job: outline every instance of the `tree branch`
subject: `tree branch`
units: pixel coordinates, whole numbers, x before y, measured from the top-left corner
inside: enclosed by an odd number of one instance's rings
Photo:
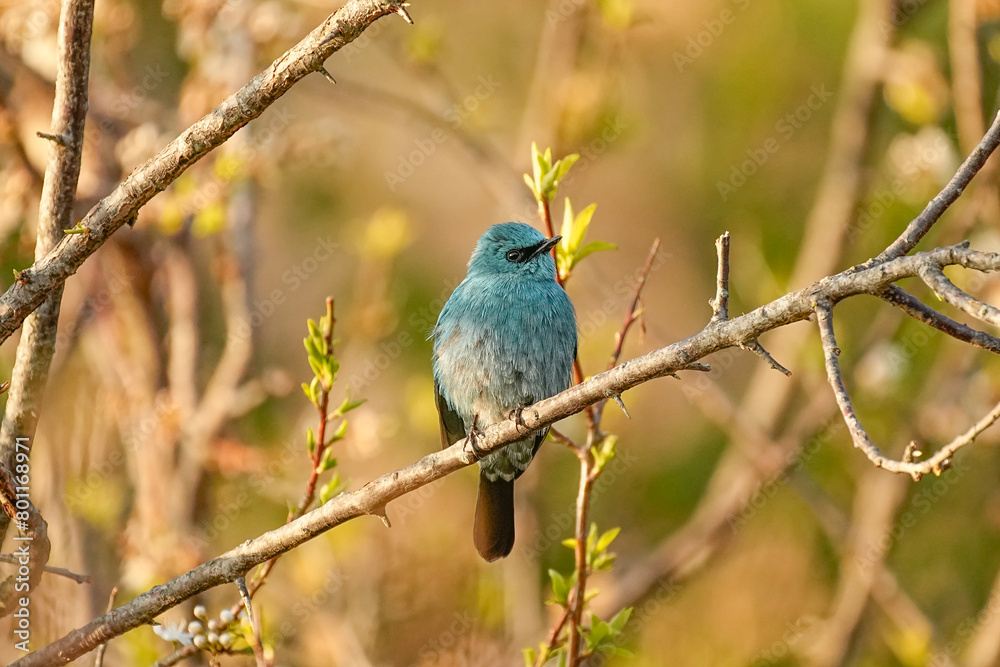
[[[356,38],[375,20],[388,14],[402,14],[403,0],[351,0],[242,88],[189,128],[152,158],[137,168],[109,195],[100,201],[80,222],[87,233],[65,235],[55,248],[22,273],[24,280],[15,282],[0,298],[0,343],[6,340],[49,293],[56,289],[121,226],[133,220],[143,205],[169,185],[189,167],[231,137],[237,131],[259,115],[305,76],[322,68],[326,59]]]
[[[912,220],[900,236],[884,251],[877,257],[865,264],[865,268],[885,260],[899,257],[911,251],[938,220],[947,208],[959,198],[974,177],[982,168],[991,154],[1000,146],[1000,114],[998,114],[989,130],[972,153],[967,157],[954,176],[940,193],[932,199],[918,217]]]
[[[938,475],[950,466],[952,456],[960,449],[968,445],[983,431],[1000,418],[1000,403],[965,433],[957,437],[926,460],[913,461],[915,445],[911,445],[901,461],[890,459],[883,454],[870,438],[856,414],[844,382],[838,359],[840,353],[833,330],[833,305],[828,299],[819,298],[816,304],[816,311],[826,363],[827,376],[854,443],[876,466],[893,472],[910,474],[917,481],[923,474],[932,473]],[[927,271],[926,267],[920,266],[919,273]]]
[[[36,261],[40,260],[65,236],[63,230],[72,226],[72,217],[81,165],[87,109],[91,38],[95,0],[63,0],[58,33],[59,53],[51,128],[58,141],[51,142],[39,207],[35,252]],[[61,283],[41,296],[26,323],[17,349],[9,396],[0,430],[0,463],[6,476],[12,474],[21,455],[28,461],[55,348],[62,290]],[[32,569],[26,590],[33,590],[40,579],[49,551],[43,519],[36,510],[28,513],[31,533],[45,544],[29,541]],[[12,610],[8,602],[15,592],[5,587],[0,599],[4,614]],[[0,516],[0,543],[4,539],[13,513]],[[15,485],[5,480],[3,492],[14,490]],[[14,495],[6,499],[13,503]]]
[[[524,437],[524,429],[536,430],[577,413],[609,395],[618,394],[656,378],[677,373],[704,356],[758,337],[767,331],[811,317],[819,302],[832,303],[860,294],[878,294],[894,281],[918,275],[923,266],[961,265],[979,271],[1000,270],[1000,254],[979,252],[962,245],[938,249],[892,260],[873,268],[847,271],[826,278],[805,289],[784,296],[742,316],[723,322],[716,322],[688,338],[619,365],[536,405],[523,413],[522,426],[508,419],[487,429],[476,442],[483,456]],[[251,540],[191,570],[168,583],[151,589],[128,603],[14,663],[19,666],[65,664],[106,641],[151,620],[164,611],[205,590],[232,581],[255,566],[291,549],[342,523],[364,515],[379,515],[389,502],[477,461],[465,439],[448,448],[431,454],[410,465],[377,478],[356,491],[342,493],[323,506],[294,521]],[[930,471],[933,459],[903,467],[896,463],[899,472],[909,472],[911,467]]]
[[[920,301],[897,286],[893,285],[877,295],[889,303],[896,306],[912,317],[957,339],[993,353],[1000,353],[1000,339],[989,334],[976,330],[943,315]]]

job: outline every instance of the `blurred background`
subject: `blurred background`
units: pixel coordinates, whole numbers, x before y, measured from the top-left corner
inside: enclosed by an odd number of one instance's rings
[[[94,576],[87,586],[47,574],[33,599],[33,644],[41,647],[103,612],[113,585],[119,604],[282,522],[309,477],[304,434],[317,415],[298,387],[312,376],[300,341],[330,295],[336,299],[339,376],[332,395],[366,399],[335,448],[341,475],[351,489],[440,447],[427,335],[486,226],[510,219],[541,225],[521,174],[530,170],[530,143],[581,156],[552,207],[558,225],[568,196],[575,210],[597,203],[590,236],[619,246],[585,259],[567,285],[579,319],[584,374],[603,371],[651,242],[662,240],[643,298],[644,332],[632,331],[623,360],[689,336],[708,322],[716,268],[714,238],[732,232],[732,314],[739,314],[879,253],[948,180],[997,111],[1000,4],[992,0],[722,1],[588,0],[488,3],[414,1],[414,27],[387,16],[326,63],[337,83],[312,75],[149,203],[66,283],[55,363],[33,451],[32,497],[49,524],[51,564]],[[942,476],[915,481],[877,470],[853,447],[826,384],[816,328],[799,322],[761,340],[794,375],[788,379],[739,349],[708,357],[713,372],[657,380],[624,394],[632,420],[610,405],[604,427],[619,436],[618,457],[599,482],[592,514],[602,530],[621,526],[614,571],[595,578],[594,610],[606,618],[627,604],[636,606],[623,646],[637,655],[608,665],[995,665],[1000,654],[1000,431],[988,431]],[[476,473],[465,470],[389,504],[390,530],[374,517],[351,521],[283,557],[256,601],[278,665],[514,665],[522,648],[544,640],[557,610],[546,606],[549,567],[567,571],[578,465],[569,451],[550,442],[518,485],[517,542],[509,559],[487,566],[471,546]],[[336,7],[313,1],[98,0],[95,20],[87,136],[77,215],[82,215],[132,170],[311,31]],[[973,425],[1000,396],[997,360],[946,337],[873,298],[853,298],[836,309],[841,357],[859,414],[880,446],[897,458],[911,439],[930,452]],[[49,130],[56,58],[57,1],[0,0],[0,277],[30,265],[47,145],[34,132]],[[920,247],[971,240],[977,249],[998,250],[1000,214],[995,162],[985,169]],[[151,664],[174,650],[147,627],[110,643],[106,664]],[[235,588],[222,586],[164,615],[165,624],[189,620],[196,601],[215,614],[237,601]],[[1000,304],[997,280],[950,271],[959,286]],[[10,376],[17,337],[0,349],[0,377]],[[579,415],[559,427],[575,437],[586,430]],[[14,640],[0,639],[0,658],[15,658]],[[903,285],[933,305],[921,285]],[[9,618],[0,623],[0,637],[12,637]]]

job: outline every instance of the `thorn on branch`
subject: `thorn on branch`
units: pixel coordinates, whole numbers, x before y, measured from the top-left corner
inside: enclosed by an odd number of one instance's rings
[[[413,25],[414,21],[406,9],[409,4],[408,2],[404,2],[399,4],[394,7],[394,12],[403,18],[408,24]]]
[[[330,72],[324,67],[320,67],[318,71],[332,84],[337,84],[337,82]]]
[[[710,365],[698,362],[691,362],[680,370],[685,370],[705,372],[710,372],[712,369]]]
[[[7,392],[10,387],[11,384],[9,380],[1,383],[0,384],[0,394]]]
[[[716,241],[718,259],[717,282],[716,296],[709,303],[713,310],[712,322],[720,322],[729,320],[729,281],[730,267],[729,263],[730,247],[730,233],[726,230]]]
[[[612,394],[611,398],[615,401],[627,418],[631,420],[631,417],[620,395],[621,394]]]
[[[385,527],[390,528],[392,527],[386,511],[386,506],[384,505],[374,509],[371,513],[380,518]]]
[[[70,143],[70,137],[62,134],[52,134],[39,131],[35,134],[40,138],[45,139],[55,143],[63,147],[68,147]]]
[[[740,347],[754,353],[766,362],[771,368],[780,372],[787,376],[791,376],[792,372],[775,360],[773,356],[760,344],[759,340],[755,339],[748,344],[741,343]],[[839,350],[836,352],[839,354]]]

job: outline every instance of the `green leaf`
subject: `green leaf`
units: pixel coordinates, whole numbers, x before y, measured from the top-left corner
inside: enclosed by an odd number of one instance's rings
[[[314,356],[310,356],[308,360],[310,367],[313,372],[315,377],[320,379],[321,382],[323,380],[324,369],[320,360]]]
[[[339,425],[336,431],[331,435],[326,444],[329,445],[333,443],[343,439],[346,435],[347,429],[347,420],[343,419]]]
[[[323,486],[320,491],[320,503],[321,505],[325,504],[333,497],[339,493],[341,485],[341,480],[338,473],[334,473],[333,477],[325,484]]]
[[[558,161],[556,168],[556,179],[557,183],[564,178],[575,163],[576,163],[580,156],[577,154],[567,154],[565,157]]]
[[[616,633],[621,633],[631,616],[634,607],[626,607],[619,611],[609,622],[609,624]]]
[[[563,545],[571,549],[575,550],[577,541],[575,538],[567,538],[562,541]]]
[[[523,174],[524,181],[527,185],[532,193],[536,201],[540,200],[540,194],[537,189],[535,183],[531,177],[527,174]]]
[[[355,401],[350,401],[349,393],[345,396],[344,400],[336,412],[337,414],[342,415],[360,406],[365,403],[367,399],[362,399]]]
[[[316,440],[315,435],[312,428],[308,426],[306,435],[307,437],[307,450],[310,458],[312,458],[314,455],[316,447]]]
[[[521,650],[524,658],[524,663],[525,667],[534,667],[535,663],[535,653],[534,649],[530,647],[527,647]]]
[[[333,451],[330,447],[324,450],[317,472],[321,473],[325,472],[337,466],[337,460],[333,455]]]
[[[573,223],[571,245],[577,258],[576,261],[579,261],[579,249],[585,237],[594,213],[596,210],[596,204],[591,204],[575,216]]]
[[[552,583],[553,597],[554,602],[566,607],[570,586],[570,581],[555,569],[549,569],[548,573]]]
[[[616,559],[616,554],[610,553],[601,553],[594,558],[593,567],[594,571],[605,571],[611,569],[612,566]]]
[[[605,551],[619,534],[621,529],[617,527],[609,530],[602,534],[597,541],[596,545],[596,549],[599,553]]]
[[[322,338],[322,335],[320,329],[317,324],[312,318],[307,320],[307,324],[310,337],[315,339]]]
[[[587,244],[576,253],[574,260],[574,264],[579,262],[586,257],[595,252],[606,250],[617,250],[617,245],[613,243],[602,241],[594,241]]]

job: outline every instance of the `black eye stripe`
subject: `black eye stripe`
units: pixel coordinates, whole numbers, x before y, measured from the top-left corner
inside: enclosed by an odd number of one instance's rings
[[[505,258],[512,263],[525,263],[534,257],[541,246],[548,241],[544,240],[537,243],[526,247],[511,249],[505,253]]]

